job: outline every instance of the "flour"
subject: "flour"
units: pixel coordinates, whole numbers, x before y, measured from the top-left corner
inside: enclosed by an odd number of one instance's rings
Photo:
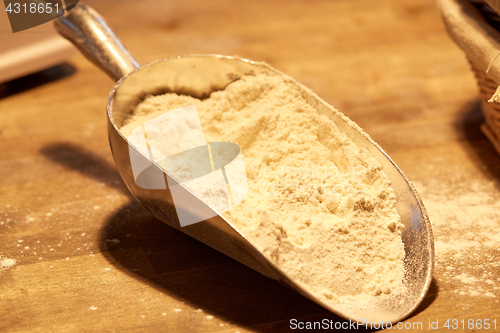
[[[369,304],[373,299],[402,291],[404,249],[400,234],[403,227],[396,209],[396,196],[379,163],[367,152],[356,145],[326,116],[320,116],[314,108],[306,102],[293,82],[280,76],[261,74],[255,76],[245,76],[203,100],[171,93],[163,95],[146,97],[126,120],[121,132],[127,137],[141,123],[169,111],[195,103],[207,142],[226,141],[238,144],[244,157],[249,191],[245,200],[224,214],[260,251],[292,278],[323,301],[335,304]]]
[[[3,268],[9,268],[13,267],[16,263],[16,260],[0,256],[0,269]]]
[[[431,181],[432,186],[426,186],[422,183],[416,181],[415,185],[425,203],[433,229],[435,243],[437,278],[439,284],[449,284],[451,289],[458,295],[490,298],[499,294],[499,282],[498,273],[499,269],[498,256],[494,253],[500,246],[500,198],[495,183],[470,175],[465,179],[469,179],[466,186],[449,185],[441,184],[437,181]]]

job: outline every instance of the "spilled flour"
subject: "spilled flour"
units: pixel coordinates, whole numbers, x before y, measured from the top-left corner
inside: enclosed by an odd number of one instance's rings
[[[500,296],[500,277],[498,273],[500,269],[497,252],[500,247],[500,199],[494,183],[481,179],[468,182],[464,188],[431,182],[432,186],[426,186],[418,181],[414,184],[421,195],[427,209],[432,226],[435,240],[436,272],[439,277],[438,283],[449,284],[456,295],[463,296],[494,298]]]
[[[121,130],[125,137],[144,122],[166,112],[192,104],[196,106],[207,141],[226,141],[238,144],[244,157],[249,191],[245,200],[224,214],[260,251],[296,281],[323,301],[333,304],[371,304],[374,298],[382,298],[389,294],[393,295],[404,290],[402,282],[404,273],[403,262],[405,255],[401,234],[403,227],[396,209],[396,197],[388,179],[377,161],[343,134],[329,118],[319,115],[315,109],[305,101],[297,87],[286,78],[264,74],[245,76],[227,86],[224,90],[214,92],[205,100],[171,93],[157,96],[148,96],[125,121]]]
[[[16,260],[14,259],[7,258],[0,256],[0,269],[3,268],[9,268],[13,267],[16,263]]]

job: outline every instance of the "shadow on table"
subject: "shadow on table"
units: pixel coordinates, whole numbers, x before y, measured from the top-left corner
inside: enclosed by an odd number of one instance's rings
[[[493,146],[483,133],[481,131],[480,127],[484,122],[484,117],[481,110],[480,100],[473,100],[464,107],[458,114],[458,116],[455,122],[455,128],[459,134],[465,138],[461,142],[461,143],[470,159],[474,162],[485,175],[500,180],[500,157],[495,150]]]
[[[295,318],[301,321],[321,321],[325,319],[334,323],[346,321],[277,282],[266,277],[156,219],[152,216],[140,219],[131,217],[143,209],[138,202],[134,201],[123,207],[111,217],[101,231],[101,251],[108,260],[123,271],[173,297],[205,312],[225,319],[238,325],[245,326],[260,332],[277,332],[290,330],[290,320]],[[119,247],[112,244],[113,238],[120,240]],[[369,331],[360,327],[358,331]]]
[[[76,68],[66,63],[58,65],[17,79],[15,79],[4,83],[0,83],[0,99],[5,98],[37,87],[70,76],[76,72]]]
[[[122,180],[115,166],[94,153],[81,146],[72,143],[58,142],[45,145],[41,148],[40,153],[50,160],[70,170],[76,171],[89,178],[99,181],[109,187],[117,189],[130,197],[132,197],[126,186]]]

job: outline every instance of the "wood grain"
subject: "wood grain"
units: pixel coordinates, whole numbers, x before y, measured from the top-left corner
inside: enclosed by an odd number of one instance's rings
[[[61,65],[5,84],[0,90],[0,256],[17,260],[14,267],[0,269],[0,332],[97,331],[233,332],[289,332],[291,318],[305,321],[328,319],[338,323],[341,319],[276,282],[272,281],[156,220],[130,196],[114,166],[107,142],[105,104],[114,83],[79,54]],[[500,161],[493,148],[478,128],[482,121],[476,84],[463,54],[448,38],[433,0],[251,1],[142,1],[86,1],[103,15],[141,64],[169,56],[194,53],[218,53],[265,61],[302,82],[355,121],[368,132],[419,187],[442,189],[453,203],[456,192],[468,189],[475,180],[492,184],[486,194],[496,198],[500,195]],[[442,332],[445,319],[496,319],[500,330],[498,291],[499,272],[493,268],[500,254],[498,248],[487,253],[489,257],[437,258],[435,278],[423,305],[405,321],[409,323],[439,321]],[[494,298],[457,293],[464,285],[449,275],[448,266],[458,273],[477,266],[476,278],[481,279],[483,270],[494,271],[492,291]]]

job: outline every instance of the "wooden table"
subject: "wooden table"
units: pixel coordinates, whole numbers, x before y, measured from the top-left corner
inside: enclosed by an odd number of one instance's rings
[[[130,195],[115,168],[107,141],[105,107],[108,94],[114,83],[79,54],[61,65],[5,84],[0,91],[0,262],[16,259],[14,266],[0,268],[0,332],[107,331],[222,332],[290,332],[290,321],[342,320],[292,291],[154,219]],[[475,81],[462,52],[449,40],[433,0],[253,1],[94,1],[86,1],[104,16],[140,63],[180,54],[213,53],[236,55],[266,62],[304,83],[363,127],[382,146],[420,190],[434,226],[437,247],[435,277],[424,303],[405,323],[415,332],[428,330],[428,323],[438,321],[439,331],[451,331],[443,327],[447,319],[467,320],[472,319],[497,319],[497,332],[500,328],[499,280],[500,226],[494,212],[487,216],[494,244],[485,245],[476,236],[474,227],[467,233],[457,221],[484,223],[485,209],[495,210],[499,196],[500,159],[478,128],[482,121]],[[450,243],[458,245],[463,238],[471,247],[452,250]]]

